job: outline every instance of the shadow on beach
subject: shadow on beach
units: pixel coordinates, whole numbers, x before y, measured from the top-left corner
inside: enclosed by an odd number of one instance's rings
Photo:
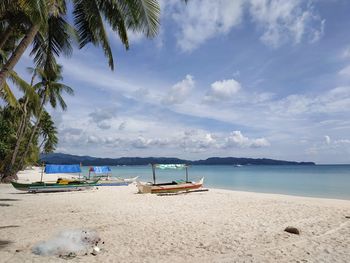
[[[16,228],[21,226],[18,225],[10,225],[6,226],[0,226],[0,231],[1,229],[12,228]]]
[[[0,201],[21,201],[21,199],[12,199],[6,198],[8,199],[4,198],[6,199],[0,199]]]
[[[0,250],[8,246],[14,242],[7,240],[1,240],[0,238]]]

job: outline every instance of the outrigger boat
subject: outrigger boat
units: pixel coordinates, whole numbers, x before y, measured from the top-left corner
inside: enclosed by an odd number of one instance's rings
[[[137,182],[137,186],[139,193],[165,193],[182,192],[186,192],[198,189],[203,186],[204,178],[202,178],[197,182],[192,182],[188,180],[188,165],[184,164],[152,164],[153,179],[153,183],[145,183]],[[165,169],[186,169],[186,181],[182,180],[174,181],[167,183],[162,183],[158,184],[156,183],[155,170],[156,168]]]
[[[11,182],[11,183],[17,190],[31,192],[35,193],[40,192],[54,192],[75,191],[86,190],[96,186],[98,181],[98,180],[90,182],[86,181],[77,181],[73,181],[68,183],[59,183],[61,182],[55,183],[45,182],[23,183]]]
[[[111,177],[111,171],[110,167],[106,166],[97,166],[93,167],[89,167],[89,179],[99,179],[99,181],[96,186],[125,186],[130,184],[136,181],[138,177],[139,176],[132,178],[122,178],[118,177],[118,178]],[[93,174],[92,176],[90,175]]]
[[[40,192],[56,192],[73,191],[77,191],[90,189],[96,186],[98,180],[90,181],[84,180],[80,180],[64,179],[60,178],[55,182],[42,182],[44,171],[46,174],[69,173],[79,173],[79,178],[81,172],[80,165],[46,165],[44,170],[42,171],[41,176],[41,182],[26,183],[10,182],[17,190],[31,192],[35,193]]]

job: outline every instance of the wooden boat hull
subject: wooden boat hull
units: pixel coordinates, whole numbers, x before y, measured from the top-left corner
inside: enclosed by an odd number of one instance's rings
[[[75,191],[86,190],[95,187],[98,181],[94,181],[92,182],[83,182],[77,183],[77,182],[69,184],[50,183],[42,182],[37,182],[28,184],[24,183],[11,182],[15,189],[22,191],[33,192],[33,193],[40,192],[56,192]]]
[[[188,191],[198,189],[202,187],[203,185],[204,178],[197,182],[189,182],[174,184],[175,183],[164,184],[160,184],[156,185],[152,184],[147,184],[139,182],[137,183],[137,187],[139,191],[139,193],[168,193],[184,191]]]
[[[137,177],[129,178],[117,178],[125,182],[131,184],[129,183],[133,183],[136,182],[139,176],[135,176]]]
[[[126,186],[130,184],[130,183],[122,181],[116,180],[118,181],[110,180],[101,180],[95,185],[98,186]]]
[[[93,179],[99,179],[99,181],[97,184],[97,186],[123,186],[128,185],[137,181],[138,175],[137,177],[129,178],[122,178],[116,177],[118,178],[112,177],[107,178],[99,177],[93,177]]]

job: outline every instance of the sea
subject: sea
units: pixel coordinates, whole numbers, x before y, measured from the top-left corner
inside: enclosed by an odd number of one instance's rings
[[[194,165],[188,168],[188,176],[191,181],[197,181],[204,176],[204,186],[207,188],[215,188],[231,190],[266,193],[272,193],[302,196],[341,199],[345,199],[350,200],[350,165],[246,165],[242,166],[224,165]],[[112,176],[128,178],[138,176],[140,181],[152,182],[152,170],[151,166],[111,166]],[[164,170],[156,169],[156,179],[157,183],[173,181],[174,180],[185,179],[186,174],[185,170]],[[88,167],[83,167],[83,175],[88,175]]]

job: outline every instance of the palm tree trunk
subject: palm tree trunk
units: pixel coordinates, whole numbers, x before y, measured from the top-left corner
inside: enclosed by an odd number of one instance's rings
[[[41,148],[44,144],[46,142],[47,136],[45,136],[39,146],[39,152]],[[42,152],[43,152],[43,151],[42,150]]]
[[[16,145],[13,154],[10,165],[10,169],[11,171],[14,164],[18,154],[19,148],[20,146],[26,130],[27,124],[29,120],[29,118],[27,118],[27,107],[29,100],[28,96],[26,96],[25,102],[23,108],[23,114],[21,122],[22,122],[23,126],[21,130],[20,129],[20,133],[17,137]],[[32,75],[30,86],[33,87],[35,76],[35,74]]]
[[[15,50],[12,54],[11,56],[2,68],[0,72],[0,87],[2,86],[6,79],[9,73],[14,67],[17,63],[27,48],[32,42],[39,29],[39,25],[32,25],[28,31],[27,32],[25,36],[18,45]]]
[[[37,119],[35,124],[32,130],[30,137],[26,146],[24,154],[22,155],[19,163],[19,167],[22,168],[24,161],[24,160],[27,155],[31,144],[33,140],[37,130],[38,126],[40,122],[42,111],[43,111],[44,105],[46,101],[46,97],[45,94],[42,102],[43,103],[41,103]]]
[[[0,49],[4,49],[3,48],[10,36],[11,36],[13,27],[10,25],[9,25],[2,36],[1,35],[0,44]]]
[[[10,164],[7,170],[8,170],[10,173],[12,169],[18,154],[19,149],[22,141],[25,130],[25,129],[27,122],[27,108],[28,98],[26,98],[26,100],[24,104],[24,112],[21,121],[21,125],[17,139],[15,147],[11,160]]]

